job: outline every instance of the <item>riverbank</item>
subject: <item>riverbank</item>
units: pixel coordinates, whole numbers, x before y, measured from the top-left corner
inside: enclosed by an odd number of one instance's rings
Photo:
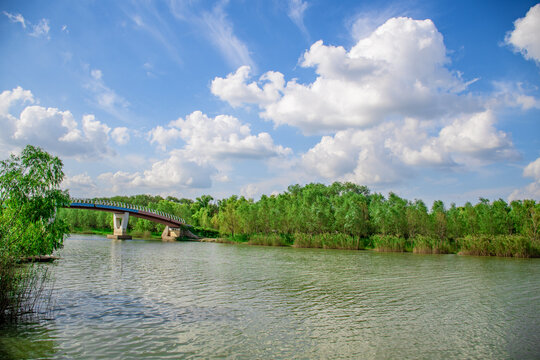
[[[237,244],[290,247],[353,250],[369,250],[381,252],[410,252],[420,254],[449,254],[527,258],[540,258],[540,243],[521,235],[506,235],[488,236],[484,235],[468,236],[451,241],[438,239],[432,237],[419,235],[408,239],[394,236],[374,235],[368,238],[357,238],[344,234],[309,234],[297,233],[295,234],[269,234],[239,235],[215,238],[203,238],[198,241],[232,244]]]
[[[414,237],[406,238],[389,235],[375,235],[365,238],[360,238],[340,233],[308,234],[296,233],[294,234],[237,234],[233,236],[219,237],[202,237],[195,241],[234,244],[307,248],[354,250],[371,250],[381,252],[410,252],[420,254],[452,254],[482,256],[515,257],[522,258],[540,258],[540,242],[521,235],[497,235],[493,236],[483,235],[470,235],[453,240],[440,239],[430,236],[418,235]],[[128,232],[133,238],[147,240],[161,240],[161,233],[155,232]],[[107,235],[113,233],[106,229],[75,229],[72,233],[81,234]]]
[[[113,231],[108,229],[90,229],[76,228],[71,230],[70,234],[91,235],[98,235],[105,236],[113,234]],[[132,236],[134,239],[153,240],[161,240],[161,232],[152,232],[146,231],[144,232],[128,231],[127,234]]]

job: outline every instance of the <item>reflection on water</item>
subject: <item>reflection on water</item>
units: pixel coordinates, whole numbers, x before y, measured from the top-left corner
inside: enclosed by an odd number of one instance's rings
[[[0,358],[148,358],[307,358],[540,358],[540,259],[530,260],[384,253],[224,245],[208,243],[135,241],[118,242],[90,236],[74,236],[65,242],[61,260],[52,266],[56,289],[52,319],[0,330]]]

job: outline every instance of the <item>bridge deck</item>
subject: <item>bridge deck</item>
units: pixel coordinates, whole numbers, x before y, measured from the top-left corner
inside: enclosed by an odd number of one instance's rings
[[[189,226],[183,219],[177,216],[158,211],[151,209],[133,205],[113,202],[93,202],[86,200],[73,200],[69,207],[70,208],[103,211],[115,213],[123,213],[128,212],[130,216],[132,216],[144,219],[163,224],[170,227],[177,228],[183,226]]]

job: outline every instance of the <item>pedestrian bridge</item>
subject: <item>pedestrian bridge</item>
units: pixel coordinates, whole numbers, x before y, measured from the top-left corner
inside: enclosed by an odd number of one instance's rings
[[[109,238],[118,239],[132,239],[131,235],[127,235],[127,228],[130,215],[131,216],[144,219],[166,225],[162,235],[162,240],[167,241],[173,241],[180,237],[198,238],[188,230],[189,225],[180,217],[160,211],[145,207],[117,202],[86,199],[72,199],[69,208],[110,212],[113,213],[113,223],[114,227],[113,235],[108,235]]]

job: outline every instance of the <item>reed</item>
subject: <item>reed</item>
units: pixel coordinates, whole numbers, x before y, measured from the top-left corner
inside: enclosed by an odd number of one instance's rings
[[[483,235],[469,235],[458,240],[459,254],[466,255],[488,256],[517,257],[527,258],[532,257],[540,257],[540,244],[525,236],[519,235],[497,235],[493,236]]]
[[[347,234],[339,233],[308,234],[303,233],[295,233],[293,246],[300,248],[313,248],[334,249],[357,250],[361,250],[365,248],[364,241],[359,238],[356,238]]]
[[[50,304],[52,288],[47,288],[49,277],[48,267],[37,264],[18,264],[12,259],[3,257],[0,261],[0,323],[15,322],[27,319],[31,320],[33,315],[48,309]]]
[[[413,253],[422,254],[447,254],[455,252],[451,244],[446,240],[441,240],[437,238],[428,236],[418,235],[408,240],[413,246]]]
[[[256,234],[251,236],[250,237],[248,243],[250,245],[278,246],[287,246],[291,245],[291,243],[288,236],[277,234]]]
[[[407,251],[410,247],[407,243],[407,240],[404,238],[391,235],[373,235],[371,238],[371,242],[375,250],[381,252],[403,252]]]

